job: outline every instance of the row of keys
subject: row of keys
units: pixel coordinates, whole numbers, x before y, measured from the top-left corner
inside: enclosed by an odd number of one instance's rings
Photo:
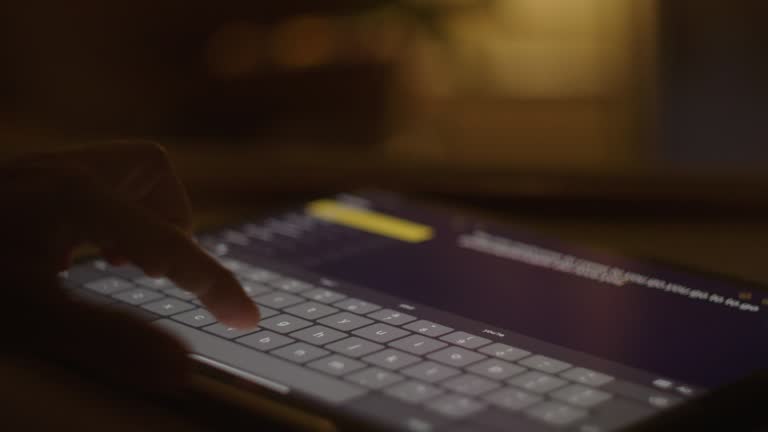
[[[337,377],[349,374],[348,380],[373,389],[385,388],[404,380],[403,375],[377,367],[368,367],[364,362],[389,365],[387,360],[392,354],[386,350],[364,358],[360,361],[336,354],[330,355],[328,350],[301,342],[290,344],[292,340],[279,334],[263,331],[239,340],[249,345],[255,342],[262,350],[286,344],[290,345],[273,350],[271,354],[299,363],[311,362],[307,366]],[[417,380],[403,382],[386,390],[387,394],[410,403],[421,403],[445,393],[442,389],[423,382],[428,381],[435,382],[445,380],[442,387],[465,396],[452,395],[450,399],[462,405],[462,410],[443,410],[446,399],[439,399],[432,408],[447,415],[456,416],[470,415],[483,405],[466,396],[478,396],[501,387],[499,383],[468,374],[460,375],[452,379],[446,379],[459,373],[431,362],[423,362],[413,367],[402,370],[401,374]],[[485,401],[509,410],[522,410],[543,400],[543,396],[507,387],[485,396]],[[585,408],[591,407],[610,398],[610,394],[585,386],[576,384],[565,387],[551,395],[556,399]],[[550,403],[549,407],[559,406],[556,417],[541,419],[546,421],[563,423],[573,421],[586,415],[585,411]],[[532,383],[541,386],[543,374],[531,371],[530,376],[522,377],[514,382],[524,387],[536,388],[525,383]],[[351,338],[341,346],[328,345],[324,347],[337,351],[347,346],[363,347],[363,353],[380,347],[364,348],[365,340]],[[537,391],[550,390],[553,383],[546,381]],[[411,362],[418,362],[419,358],[412,358]]]
[[[415,335],[399,342],[396,346],[419,355],[438,349],[446,344],[430,339],[421,339]],[[455,366],[463,366],[483,358],[474,352],[453,350],[448,352],[441,352],[430,357]],[[407,332],[386,326],[372,326],[358,331],[359,335],[381,342],[385,342],[404,336]],[[569,368],[569,364],[541,356],[532,356],[520,362],[525,366],[551,373],[556,373]],[[332,313],[337,309],[317,303],[305,303],[286,311],[312,319]],[[588,385],[601,385],[610,380],[608,376],[576,367],[565,376],[570,379],[575,379]],[[479,351],[511,360],[527,356],[529,352],[500,344],[494,344]],[[87,286],[103,293],[115,292],[129,288],[130,284],[117,278],[110,278],[92,283]],[[140,289],[118,294],[118,299],[133,304],[139,304],[159,298],[159,294]],[[474,348],[491,342],[487,339],[460,332],[456,332],[442,339]],[[326,324],[338,326],[342,330],[348,331],[370,322],[348,314],[326,320]],[[423,334],[440,335],[453,330],[447,327],[425,321],[418,321],[405,327]],[[169,315],[190,307],[171,300],[154,303],[145,307],[153,312],[163,315]],[[335,305],[350,310],[358,310],[363,313],[381,308],[377,306],[357,299],[349,299]],[[260,303],[267,303],[277,307],[302,301],[277,293],[255,299]],[[299,325],[305,326],[309,323],[292,321],[289,316],[275,317],[274,330],[284,333],[294,330]],[[385,321],[398,320],[398,324],[415,320],[415,318],[399,312],[388,310],[382,310],[374,317]],[[273,273],[269,273],[280,281],[278,285],[292,289],[313,291],[312,285],[286,278],[279,278]],[[317,299],[342,298],[342,294],[320,289],[317,294],[309,294]],[[160,288],[171,288],[166,292],[188,300],[194,296],[171,286],[161,284]],[[500,374],[494,376],[502,379],[510,374],[498,366],[494,366]],[[244,265],[230,263],[230,268],[243,269]],[[266,322],[264,326],[269,327],[272,322]],[[249,268],[249,274],[253,274],[254,270]],[[148,278],[140,282],[147,283]],[[264,275],[264,271],[256,274]]]
[[[329,290],[315,288],[310,284],[293,279],[281,277],[275,273],[260,269],[232,260],[225,260],[224,264],[240,275],[258,275],[256,279],[273,281],[277,287],[294,292],[309,291],[305,296],[325,302],[346,296]],[[533,356],[521,362],[525,366],[551,373],[555,373],[570,368],[569,364],[541,356]],[[331,314],[337,309],[317,303],[306,303],[285,311],[310,319],[314,319]],[[104,294],[125,290],[133,286],[129,283],[118,278],[108,278],[87,284],[88,288]],[[164,279],[153,279],[144,277],[136,282],[156,288],[167,289],[166,293],[184,300],[191,300],[195,296],[175,287]],[[512,361],[527,356],[529,352],[500,344],[495,344],[481,351]],[[438,349],[443,345],[430,340],[417,339],[400,342],[401,348],[419,355]],[[473,349],[490,343],[488,339],[460,332],[456,332],[443,339]],[[406,328],[426,335],[437,336],[450,332],[450,328],[422,320],[409,324]],[[139,289],[120,294],[118,299],[131,304],[141,304],[160,298],[159,294]],[[301,298],[275,293],[254,299],[259,303],[279,307],[301,302]],[[384,310],[374,313],[373,318],[399,325],[415,320],[412,316],[392,310]],[[342,308],[360,313],[366,313],[380,309],[380,307],[361,300],[348,299],[334,305]],[[340,326],[340,330],[348,331],[369,323],[348,315],[328,320],[327,324]],[[610,380],[608,376],[591,371],[583,370],[579,376],[565,376],[570,379],[576,378],[587,385],[601,385]],[[368,331],[368,337],[373,336],[381,342],[396,339],[405,333],[387,328],[373,328]],[[169,315],[183,307],[175,302],[162,302],[155,305],[150,305],[149,309],[162,315]],[[477,357],[472,355],[453,352],[450,357],[457,366],[471,362],[468,358]],[[266,292],[269,288],[261,287],[261,292]]]
[[[610,398],[609,394],[583,386],[571,385],[552,394],[554,398],[583,407],[591,407]],[[500,387],[498,383],[473,375],[461,375],[445,382],[443,386],[455,392],[471,396],[477,396]],[[508,409],[518,410],[541,401],[541,397],[510,388],[505,388],[486,397],[488,401]],[[330,351],[307,344],[298,343],[276,350],[273,354],[293,361],[304,362],[326,356]],[[529,372],[510,382],[539,393],[549,391],[564,385],[564,381],[546,375]],[[404,379],[399,375],[378,368],[371,368],[362,373],[354,375],[349,379],[374,388],[382,387]],[[417,357],[390,350],[386,350],[364,360],[392,369],[396,369],[420,361]],[[364,363],[351,361],[341,356],[333,356],[311,365],[327,373],[338,375],[364,367]],[[404,372],[408,376],[429,381],[439,381],[457,373],[427,362]],[[338,352],[348,352],[353,350],[358,357],[380,349],[382,346],[357,338],[350,338],[327,347]],[[518,367],[512,370],[497,361],[491,359],[471,367],[469,371],[500,379],[525,369]],[[442,392],[430,387],[426,387],[422,384],[397,387],[390,392],[408,401],[417,402]],[[176,320],[197,327],[216,322],[206,310],[198,309],[173,316]],[[269,335],[261,332],[252,338],[260,343],[280,344],[279,335]],[[310,329],[294,336],[300,338],[321,337],[316,329]],[[452,349],[449,348],[429,357],[450,359]],[[274,310],[267,310],[268,314],[276,314]],[[442,400],[437,405],[441,406],[446,402]],[[284,343],[291,342],[286,337]],[[588,378],[595,374],[587,374]],[[406,389],[415,390],[410,393]]]
[[[367,316],[395,326],[407,324],[404,329],[432,337],[442,336],[454,330],[449,327],[423,320],[416,321],[416,317],[389,309],[385,309]],[[557,373],[571,368],[570,364],[543,356],[536,355],[520,362],[525,366],[550,373]],[[499,343],[495,343],[479,351],[509,361],[519,360],[530,355],[530,352]],[[489,339],[462,332],[454,332],[439,339],[470,349],[478,348],[491,343]],[[565,378],[575,379],[585,384],[596,386],[604,384],[612,379],[610,376],[582,368],[575,368]],[[334,306],[362,315],[380,309],[380,307],[361,300],[349,299]],[[431,341],[416,339],[410,344],[406,342],[401,344],[405,350],[409,346],[413,349],[415,354],[421,355],[445,346]],[[258,303],[278,308],[302,300],[276,295],[257,299]],[[319,317],[313,313],[325,316],[335,311],[331,308],[317,309],[317,305],[310,304],[307,316],[302,316],[302,308],[288,309],[287,312],[309,319],[315,319]],[[355,318],[348,315],[338,317],[337,323],[342,331],[349,331],[369,323],[371,321],[359,320],[351,322]],[[342,298],[346,296],[330,290],[318,288],[304,296],[320,301],[319,298]],[[313,285],[285,278],[295,285],[301,286],[303,290],[310,290]],[[229,260],[236,263],[235,268],[242,268],[248,266],[233,260]],[[334,320],[327,320],[326,325],[334,326]]]
[[[550,362],[548,358],[531,359],[530,362],[535,362],[534,364],[541,369],[554,373],[561,371],[559,376],[568,380],[573,381],[595,387],[604,385],[614,380],[613,378],[607,375],[580,367],[571,367],[569,370],[570,365],[563,367],[565,365],[554,362]],[[524,352],[523,355],[512,354],[508,360],[514,361],[529,355],[530,353]],[[553,412],[558,415],[562,414],[563,409],[558,409]],[[542,410],[547,416],[553,413],[546,414],[547,410]],[[660,406],[659,404],[651,403],[651,405]],[[555,403],[552,408],[557,408]],[[511,350],[518,350],[510,347]],[[642,398],[637,400],[644,400]]]
[[[346,379],[371,388],[383,388],[391,386],[387,394],[414,402],[422,402],[445,392],[427,384],[441,382],[441,386],[453,392],[430,403],[432,409],[454,415],[473,412],[483,404],[468,397],[486,394],[484,401],[509,409],[518,410],[541,402],[542,397],[537,395],[552,391],[566,384],[564,380],[534,371],[523,373],[527,368],[498,359],[514,361],[531,368],[552,373],[567,371],[567,378],[595,386],[611,380],[608,376],[581,368],[572,368],[569,364],[498,343],[427,321],[356,299],[348,299],[342,294],[271,273],[268,279],[264,273],[249,270],[249,274],[287,293],[271,292],[271,287],[247,280],[242,285],[260,306],[264,320],[261,327],[267,329],[246,336],[227,334],[228,338],[239,337],[238,342],[262,350],[272,350],[271,354],[335,376],[349,375]],[[115,293],[113,297],[130,304],[144,304],[144,308],[192,326],[217,334],[224,330],[208,312],[178,300],[193,300],[194,296],[168,284],[152,282],[153,287],[177,298],[157,301],[163,294],[141,289],[129,289],[135,286],[117,278],[92,284],[102,294]],[[572,385],[553,392],[552,397],[577,406],[590,407],[610,398],[609,394],[584,386]],[[529,392],[510,387],[502,388],[499,382],[517,374],[522,374],[508,383],[524,388]],[[370,325],[374,321],[356,314],[367,314],[372,318],[393,324],[401,328],[382,323]],[[412,354],[389,348],[381,352],[387,342]],[[302,318],[277,312],[263,304],[267,304]],[[449,366],[467,367],[468,375]],[[392,385],[405,379],[394,370],[414,380]],[[336,330],[306,320],[342,328]],[[408,388],[420,390],[409,397]],[[348,354],[358,360],[330,352]],[[421,355],[427,355],[428,361],[421,361]],[[342,331],[351,331],[354,336],[350,337]],[[337,313],[341,308],[350,312]]]
[[[325,357],[308,364],[313,368],[335,376],[339,376],[365,368],[365,363],[337,355],[325,356],[329,351],[310,345],[298,343],[273,351],[273,354],[293,361],[306,362],[320,357]],[[610,398],[609,394],[582,385],[572,385],[552,395],[571,404],[583,407],[591,407]],[[541,401],[543,397],[510,388],[506,388],[488,396],[488,401],[506,409],[518,410]],[[499,387],[498,383],[471,375],[462,375],[444,382],[443,386],[458,393],[476,396]],[[409,381],[387,391],[393,396],[414,403],[419,403],[444,392],[420,381]],[[372,388],[382,388],[404,379],[401,375],[380,368],[372,367],[351,375],[347,379]],[[416,366],[402,371],[404,375],[426,381],[440,381],[459,372],[430,362],[423,362]],[[520,385],[543,391],[562,385],[564,381],[538,373],[533,373],[514,382]],[[263,344],[281,344],[290,343],[290,339],[280,335],[261,332],[248,337]],[[386,362],[394,354],[385,350],[380,353],[362,359],[370,363]],[[558,412],[575,414],[568,419],[582,418],[582,413],[574,409],[566,409],[561,407]],[[364,345],[365,341],[357,339],[347,342],[346,346],[352,345],[358,347]],[[410,362],[418,362],[419,358],[411,357]],[[563,421],[566,417],[559,415],[558,420]],[[335,348],[332,344],[325,348]],[[378,347],[369,347],[369,351]],[[465,401],[465,397],[456,400]],[[535,384],[530,386],[526,382]]]
[[[341,375],[352,372],[347,379],[372,388],[390,387],[388,393],[405,395],[410,393],[404,390],[410,388],[421,389],[420,396],[411,400],[423,400],[431,387],[423,382],[409,381],[396,386],[391,385],[404,379],[401,375],[378,367],[367,367],[365,363],[337,355],[327,356],[328,350],[299,342],[273,351],[276,355],[296,361],[293,357],[298,355],[304,362],[313,361],[309,366],[333,375]],[[567,378],[595,386],[601,385],[611,380],[609,376],[582,368],[571,368],[570,364],[542,356],[530,356],[529,352],[501,344],[491,344],[489,340],[461,332],[455,332],[449,342],[472,349],[489,345],[481,352],[513,361],[528,357],[520,363],[532,368],[552,373],[567,371]],[[508,386],[486,395],[486,401],[507,409],[520,410],[532,405],[537,405],[528,414],[550,423],[565,424],[587,415],[585,411],[553,401],[541,402],[543,397]],[[487,357],[471,351],[455,347],[439,350],[447,344],[431,339],[418,339],[418,335],[413,335],[414,339],[400,343],[405,348],[414,349],[419,356],[433,351],[428,358],[458,367],[477,362]],[[553,392],[552,397],[574,405],[590,407],[609,399],[612,395],[587,386],[574,384]],[[457,393],[476,396],[501,387],[497,382],[474,375],[463,374],[443,382],[442,386]],[[452,394],[437,399],[429,404],[432,409],[453,416],[468,415],[482,408],[482,403],[460,395]],[[514,383],[541,394],[563,386],[567,381],[534,371],[519,376]],[[382,366],[395,370],[421,359],[393,350],[386,350],[363,359],[367,362],[385,361]],[[474,368],[481,373],[486,373],[497,380],[527,370],[521,366],[489,360],[490,364],[479,364]],[[376,344],[357,338],[349,338],[325,347],[344,352],[344,345],[358,350],[358,356],[382,348]],[[382,342],[397,339],[405,334],[389,327],[372,326],[365,328],[361,335]],[[426,362],[401,373],[412,374],[422,379],[445,380],[440,366]],[[436,337],[453,330],[438,324],[419,321],[404,328]],[[356,316],[332,316],[327,324],[347,325],[342,330],[350,331],[370,323],[369,319],[352,323]],[[310,327],[303,336],[328,340],[341,339],[344,335],[326,331],[319,327]],[[317,305],[305,305],[314,312],[326,316],[332,313],[331,309],[317,310]],[[274,317],[287,327],[292,327],[283,317]],[[295,308],[285,312],[300,312]],[[317,315],[305,317],[317,319]]]

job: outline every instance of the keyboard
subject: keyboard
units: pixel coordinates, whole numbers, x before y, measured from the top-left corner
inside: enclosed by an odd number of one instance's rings
[[[318,277],[308,281],[293,274],[221,255],[219,260],[239,278],[245,291],[261,309],[262,321],[257,329],[239,330],[222,324],[191,294],[166,279],[153,279],[131,266],[113,267],[100,260],[78,264],[61,275],[62,283],[77,299],[127,311],[172,333],[187,344],[196,360],[283,394],[294,393],[329,406],[344,407],[351,417],[373,420],[388,429],[424,432],[432,430],[519,430],[523,431],[570,430],[589,432],[613,431],[680,402],[685,395],[626,381],[569,360],[494,341],[492,337],[431,320],[397,306],[397,301],[385,306],[354,292]]]

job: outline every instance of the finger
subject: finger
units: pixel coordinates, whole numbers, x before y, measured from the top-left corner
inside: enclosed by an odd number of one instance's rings
[[[21,255],[32,257],[22,269],[11,269],[20,274],[34,274],[38,271],[47,272],[60,266],[61,256],[72,246],[88,242],[134,262],[150,275],[166,275],[184,288],[198,295],[203,303],[223,322],[234,327],[254,327],[258,321],[258,309],[243,292],[237,280],[225,269],[200,248],[178,227],[136,203],[115,196],[110,188],[92,180],[88,171],[78,170],[76,165],[61,167],[40,162],[17,167],[12,175],[20,188],[9,188],[13,223],[5,226],[16,247],[34,246],[30,253]],[[20,230],[19,225],[29,228]]]
[[[111,143],[114,149],[113,159],[120,153],[128,157],[126,161],[134,160],[134,165],[124,165],[127,174],[122,178],[114,189],[118,197],[123,197],[138,204],[152,212],[162,216],[165,220],[187,232],[191,232],[190,206],[186,192],[172,165],[165,149],[158,144],[150,141],[122,141]],[[98,170],[98,166],[91,169]]]
[[[68,196],[78,211],[67,216],[69,226],[76,231],[73,235],[78,239],[93,243],[105,250],[110,250],[131,261],[150,274],[166,276],[184,288],[196,294],[200,299],[222,322],[235,327],[253,327],[258,323],[259,315],[255,305],[245,294],[236,278],[178,228],[133,205],[112,198],[91,182],[78,178],[74,189],[70,188]]]
[[[101,251],[101,254],[108,263],[113,266],[120,266],[129,264],[129,260],[121,255],[116,251],[107,249]]]
[[[141,206],[162,219],[186,231],[190,230],[190,215],[188,199],[184,188],[177,176],[164,148],[156,143],[149,141],[131,140],[129,141],[115,141],[104,144],[35,155],[27,158],[27,163],[35,164],[44,168],[48,166],[58,170],[64,169],[83,173],[99,180],[101,186],[112,194],[113,198]]]

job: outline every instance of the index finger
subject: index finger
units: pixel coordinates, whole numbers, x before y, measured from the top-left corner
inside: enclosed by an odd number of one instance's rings
[[[255,304],[245,294],[236,278],[210,255],[199,247],[190,236],[177,227],[156,217],[141,207],[115,198],[88,178],[73,175],[70,179],[65,176],[55,183],[59,190],[53,191],[55,196],[65,204],[51,203],[65,220],[64,224],[70,231],[69,236],[79,241],[90,242],[103,249],[115,251],[141,268],[147,273],[155,275],[165,275],[180,286],[196,294],[206,307],[223,322],[234,327],[253,327],[258,323],[259,313]]]
[[[99,180],[100,184],[111,193],[114,198],[138,205],[160,218],[188,232],[191,228],[190,207],[186,192],[173,167],[164,148],[155,142],[140,140],[111,141],[103,145],[71,149],[48,155],[57,166],[72,167]]]

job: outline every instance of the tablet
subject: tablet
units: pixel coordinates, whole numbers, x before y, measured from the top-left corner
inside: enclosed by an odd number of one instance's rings
[[[259,305],[263,319],[258,329],[242,330],[221,325],[192,295],[165,279],[150,279],[134,268],[110,266],[100,260],[82,262],[62,276],[74,294],[127,308],[185,341],[198,368],[201,386],[242,402],[258,401],[306,426],[324,429],[371,429],[413,431],[530,431],[567,430],[590,432],[620,430],[674,409],[768,367],[768,291],[745,283],[573,245],[508,226],[491,223],[387,193],[342,194],[312,201],[287,212],[199,234],[199,242],[239,277],[248,295]]]

